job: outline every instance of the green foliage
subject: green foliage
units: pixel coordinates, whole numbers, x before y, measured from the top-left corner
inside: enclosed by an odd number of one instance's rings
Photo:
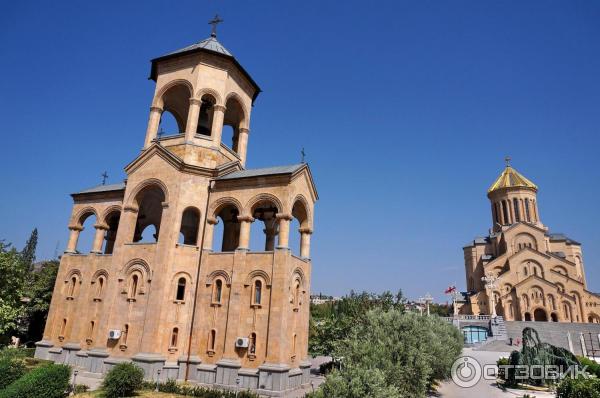
[[[90,387],[84,384],[76,384],[73,389],[73,393],[76,394],[82,394],[88,391]]]
[[[509,358],[501,358],[497,360],[498,372],[498,377],[503,380],[506,380],[506,374],[505,370],[507,369],[500,367],[502,366],[506,366],[510,364]]]
[[[126,362],[115,365],[107,374],[102,385],[103,395],[107,398],[116,398],[128,396],[131,396],[142,387],[144,374],[142,369],[133,363]]]
[[[586,357],[580,356],[577,357],[577,358],[582,366],[587,366],[586,370],[589,374],[594,375],[599,378],[600,378],[600,364]]]
[[[31,398],[35,397],[52,398],[63,398],[69,387],[70,371],[70,367],[66,365],[61,365],[51,364],[34,369],[11,384],[5,389],[0,391],[0,398]]]
[[[39,271],[31,274],[24,293],[29,299],[25,311],[26,317],[28,322],[27,341],[37,341],[42,338],[44,327],[49,309],[59,266],[59,262],[55,260],[44,262],[40,267]]]
[[[576,379],[566,378],[558,385],[556,393],[556,398],[600,398],[600,379],[594,378],[587,378],[589,379],[580,378]]]
[[[313,355],[333,355],[336,342],[344,340],[349,336],[353,326],[362,320],[369,310],[377,308],[384,310],[394,309],[404,313],[406,300],[400,291],[395,295],[390,292],[385,292],[379,295],[365,292],[358,294],[353,292],[349,295],[336,302],[330,302],[318,305],[311,305],[311,313],[309,347],[309,352]]]
[[[410,397],[414,398],[425,397],[428,389],[434,380],[448,378],[452,364],[462,352],[463,340],[461,334],[454,326],[434,316],[428,317],[404,312],[400,309],[375,307],[355,319],[348,336],[334,345],[334,356],[342,359],[342,370],[331,373],[317,393],[316,397]]]
[[[17,331],[23,324],[22,295],[28,273],[27,265],[23,262],[20,253],[0,240],[0,285],[2,288],[0,290],[0,335],[8,335]]]
[[[179,384],[174,380],[170,379],[163,383],[159,383],[158,388],[159,391],[164,393],[175,394],[194,397],[205,398],[257,398],[259,396],[249,391],[239,391],[237,395],[233,392],[196,386],[185,384]],[[156,382],[147,381],[143,383],[143,389],[148,390],[156,390]]]
[[[0,390],[2,390],[25,374],[26,368],[24,362],[20,359],[6,357],[4,358],[0,358]]]
[[[36,227],[32,232],[23,249],[20,254],[23,262],[29,272],[32,270],[35,259],[35,254],[37,246],[38,238],[38,231]]]

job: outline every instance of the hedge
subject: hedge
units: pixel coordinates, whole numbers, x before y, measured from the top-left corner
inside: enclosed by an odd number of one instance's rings
[[[574,379],[568,378],[561,382],[557,388],[556,397],[559,398],[600,398],[600,379],[594,378],[583,379],[585,378]]]
[[[144,374],[142,369],[138,366],[132,363],[124,362],[114,366],[107,374],[102,385],[103,395],[107,398],[116,398],[135,395],[133,394],[142,387]]]
[[[66,365],[49,364],[35,369],[26,374],[11,384],[5,389],[0,391],[0,398],[31,398],[35,397],[46,398],[63,398],[69,387],[69,382],[71,371],[70,367]]]
[[[2,390],[24,375],[26,370],[25,365],[23,361],[19,359],[7,358],[0,358],[0,390]]]

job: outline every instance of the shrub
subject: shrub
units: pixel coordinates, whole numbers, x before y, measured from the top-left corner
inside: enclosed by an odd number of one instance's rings
[[[577,357],[582,366],[587,366],[586,370],[589,374],[594,375],[595,375],[600,378],[600,364],[586,357],[580,356]]]
[[[50,364],[35,369],[26,374],[11,384],[5,389],[0,392],[0,398],[30,398],[34,397],[53,398],[63,398],[69,387],[69,382],[71,371],[69,366],[63,365]]]
[[[236,396],[236,392],[214,389],[203,387],[184,384],[179,384],[174,380],[170,379],[163,383],[159,383],[158,388],[159,392],[202,398],[258,398],[258,395],[249,391],[239,391]],[[150,390],[155,390],[156,386],[156,382],[146,381],[143,384],[143,389]]]
[[[115,365],[107,374],[102,385],[103,395],[108,398],[117,398],[127,396],[131,396],[142,387],[144,374],[142,369],[133,363],[126,362]]]
[[[582,378],[576,379],[566,378],[557,386],[556,397],[559,398],[600,398],[600,379],[594,378],[590,378],[586,379]]]
[[[25,374],[25,366],[22,360],[18,359],[6,358],[0,358],[0,390],[2,390]]]
[[[88,386],[84,384],[76,384],[73,389],[73,393],[76,394],[81,394],[86,392],[89,390],[89,386]]]
[[[506,366],[510,364],[510,362],[508,358],[501,358],[497,360],[498,372],[498,377],[503,380],[506,380],[506,369],[501,367],[502,366]]]

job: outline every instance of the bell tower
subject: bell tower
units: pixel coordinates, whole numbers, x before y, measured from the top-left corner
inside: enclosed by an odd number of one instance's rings
[[[538,187],[532,182],[517,171],[510,164],[511,158],[506,156],[506,166],[504,170],[488,190],[488,197],[491,203],[493,230],[497,232],[502,230],[503,227],[507,227],[519,222],[529,223],[544,228],[539,217],[537,202],[537,193]]]
[[[213,169],[227,163],[238,162],[243,169],[246,160],[251,108],[261,90],[251,77],[234,57],[217,39],[216,26],[221,20],[217,17],[210,22],[213,27],[211,36],[199,42],[151,60],[151,72],[149,78],[157,83],[152,101],[144,146],[144,151],[156,142],[169,150],[188,164]],[[166,114],[170,112],[176,123],[176,131],[163,131],[161,123]]]

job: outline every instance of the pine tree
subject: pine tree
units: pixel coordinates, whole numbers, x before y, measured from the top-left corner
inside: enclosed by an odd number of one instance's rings
[[[36,227],[32,232],[25,246],[21,252],[21,256],[25,265],[30,272],[33,268],[33,264],[35,260],[35,256],[38,239],[38,231]]]

